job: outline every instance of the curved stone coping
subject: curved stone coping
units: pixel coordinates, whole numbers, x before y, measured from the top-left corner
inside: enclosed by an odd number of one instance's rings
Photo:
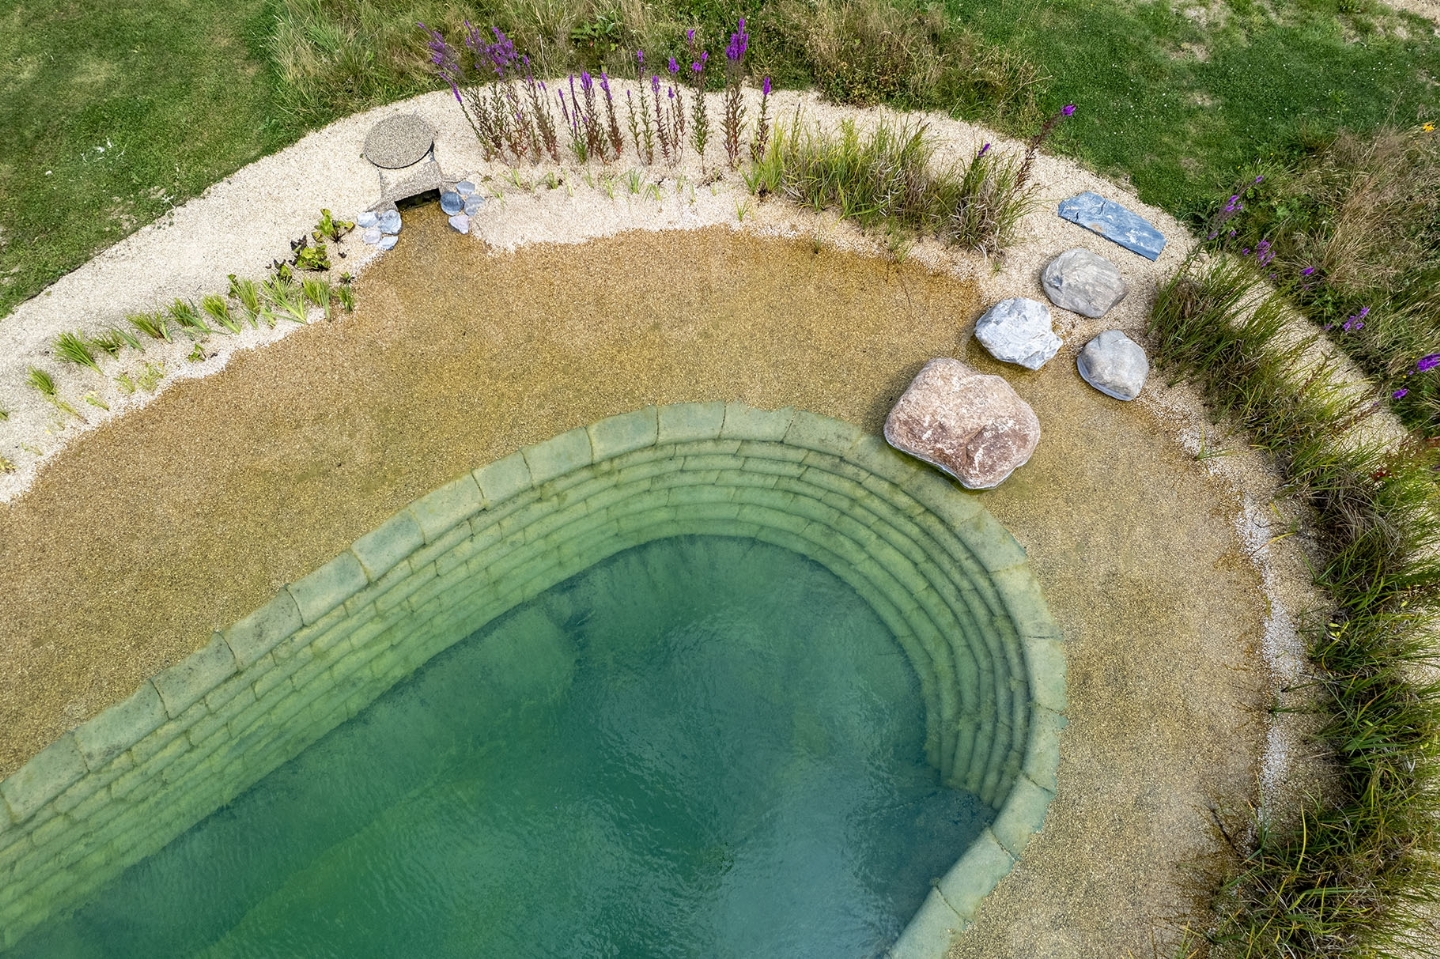
[[[940,475],[848,423],[788,409],[768,413],[737,403],[689,403],[643,409],[561,434],[456,479],[411,504],[259,609],[213,637],[204,649],[147,681],[134,695],[58,739],[0,785],[0,934],[6,947],[51,914],[74,906],[123,869],[149,855],[365,706],[437,653],[512,608],[616,552],[661,537],[690,534],[745,535],[794,550],[833,570],[867,600],[895,634],[917,674],[925,703],[927,757],[948,784],[972,791],[998,811],[995,820],[935,888],[893,949],[894,957],[941,957],[1040,827],[1055,786],[1065,705],[1063,648],[1020,546],[976,501]]]

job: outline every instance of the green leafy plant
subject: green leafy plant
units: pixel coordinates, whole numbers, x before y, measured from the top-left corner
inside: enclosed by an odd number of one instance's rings
[[[329,270],[331,265],[326,244],[323,240],[317,239],[311,242],[303,238],[296,249],[293,263],[298,269],[308,272],[317,272]]]
[[[112,328],[89,340],[89,345],[94,348],[103,351],[112,358],[117,357],[123,348],[128,347],[137,351],[143,351],[140,341],[131,333]]]
[[[94,392],[88,392],[82,397],[87,404],[94,406],[103,410],[107,411],[111,408]]]
[[[148,313],[138,313],[127,316],[127,320],[131,326],[143,334],[157,340],[171,341],[167,320],[164,315],[158,312],[150,312]]]
[[[311,304],[324,309],[328,307],[331,299],[331,284],[322,278],[312,278],[306,277],[301,284],[301,289],[304,299]]]
[[[189,335],[208,335],[214,332],[205,322],[192,303],[177,298],[168,309],[168,315],[177,325]]]
[[[255,281],[248,279],[240,279],[234,274],[230,274],[228,278],[229,282],[229,296],[240,304],[245,313],[245,318],[254,328],[258,328],[258,321],[262,309],[260,291]]]
[[[151,362],[147,361],[139,372],[135,381],[137,386],[142,390],[149,392],[153,391],[164,378],[166,370],[163,361]]]
[[[55,343],[55,353],[57,357],[66,362],[87,367],[99,374],[103,374],[88,343],[80,336],[71,332],[66,332],[59,335]]]
[[[346,313],[353,313],[355,306],[355,300],[352,287],[347,284],[340,284],[332,287],[330,291],[333,302],[338,303]]]
[[[269,304],[284,318],[303,325],[307,322],[305,303],[303,292],[294,282],[278,276],[262,284],[261,290]]]
[[[123,373],[116,377],[116,383],[121,392],[126,395],[132,395],[136,389],[136,385],[134,381],[128,373]]]
[[[202,310],[224,329],[233,334],[238,334],[241,329],[240,324],[231,314],[229,305],[223,296],[215,294],[209,294],[202,298],[201,305]]]
[[[28,371],[27,382],[58,409],[80,419],[84,419],[78,411],[59,396],[58,388],[53,379],[48,373],[32,366]]]
[[[355,222],[334,219],[329,209],[322,209],[321,218],[311,236],[318,242],[328,239],[332,241],[337,241],[346,233],[354,229]]]

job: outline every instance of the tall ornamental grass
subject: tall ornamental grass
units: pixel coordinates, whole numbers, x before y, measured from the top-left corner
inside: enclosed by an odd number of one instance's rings
[[[1280,828],[1256,819],[1252,844],[1235,843],[1240,861],[1216,898],[1218,923],[1209,936],[1212,956],[1314,959],[1436,954],[1423,910],[1440,900],[1440,876],[1435,855],[1440,846],[1440,788],[1435,757],[1440,745],[1440,692],[1433,628],[1440,588],[1440,523],[1436,514],[1436,453],[1422,440],[1386,445],[1364,427],[1393,397],[1369,396],[1341,383],[1329,363],[1316,363],[1310,342],[1286,333],[1287,302],[1278,294],[1260,292],[1261,279],[1247,259],[1220,254],[1205,264],[1193,261],[1159,291],[1151,316],[1157,360],[1199,383],[1215,408],[1248,432],[1284,469],[1290,489],[1311,507],[1321,553],[1313,574],[1332,604],[1307,632],[1325,719],[1318,744],[1337,767],[1333,788],[1304,807],[1297,826]]]

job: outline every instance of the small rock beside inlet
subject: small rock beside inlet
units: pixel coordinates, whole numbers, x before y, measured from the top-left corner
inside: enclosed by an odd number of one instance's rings
[[[1134,400],[1142,389],[1149,372],[1149,364],[1144,349],[1119,330],[1107,330],[1089,341],[1077,357],[1077,369],[1082,378],[1094,388],[1111,397],[1126,401]]]
[[[1041,273],[1042,286],[1047,296],[1055,306],[1092,318],[1102,317],[1128,293],[1128,287],[1118,269],[1108,259],[1083,249],[1078,248],[1065,251],[1050,262]]]

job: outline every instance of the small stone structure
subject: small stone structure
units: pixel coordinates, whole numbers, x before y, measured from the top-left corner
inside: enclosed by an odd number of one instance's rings
[[[1127,295],[1128,287],[1118,270],[1110,261],[1087,250],[1076,248],[1061,253],[1044,268],[1041,275],[1042,286],[1047,296],[1055,306],[1092,318],[1101,318]]]
[[[1049,310],[1042,302],[1022,297],[1015,297],[998,302],[980,317],[975,328],[975,336],[992,356],[999,360],[1023,366],[1031,370],[1038,370],[1058,352],[1062,342],[1054,332]]]
[[[936,358],[926,364],[891,411],[884,426],[885,439],[894,447],[933,465],[952,476],[968,489],[988,489],[999,485],[1031,457],[1040,439],[1040,424],[1033,411],[1000,376],[982,374],[961,361],[950,358]]]
[[[980,505],[934,472],[849,423],[789,409],[764,412],[736,402],[654,406],[577,428],[468,473],[414,502],[262,607],[214,636],[201,651],[154,676],[129,698],[62,736],[0,785],[0,948],[11,946],[48,916],[81,903],[100,885],[163,846],[367,705],[436,654],[557,583],[624,549],[666,536],[701,534],[748,536],[799,552],[835,572],[871,604],[917,672],[926,718],[926,757],[945,783],[969,790],[997,810],[996,818],[929,895],[891,954],[899,959],[939,959],[1040,828],[1054,791],[1066,702],[1064,646],[1020,546]]]

